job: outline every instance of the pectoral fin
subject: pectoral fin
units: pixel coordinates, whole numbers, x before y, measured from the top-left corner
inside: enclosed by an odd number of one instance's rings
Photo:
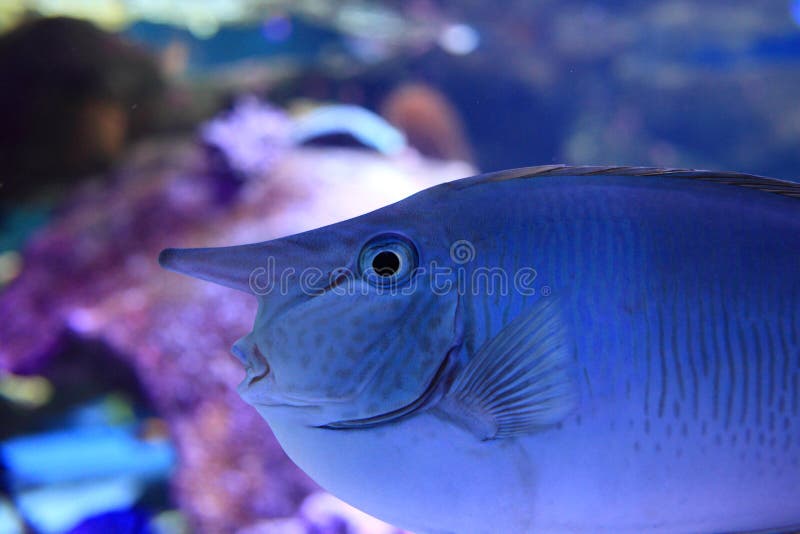
[[[531,308],[516,318],[483,346],[458,376],[440,406],[449,416],[484,440],[511,437],[533,432],[561,421],[576,408],[578,394],[574,370],[575,364],[563,323],[559,317],[557,301],[553,298],[542,298]]]

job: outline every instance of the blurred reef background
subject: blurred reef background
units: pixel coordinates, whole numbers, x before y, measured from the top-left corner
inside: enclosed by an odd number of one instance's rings
[[[0,532],[307,533],[391,533],[396,531],[324,493],[286,458],[265,423],[234,391],[244,372],[229,354],[231,344],[250,329],[256,306],[250,297],[164,272],[155,264],[158,251],[165,246],[213,246],[266,240],[355,216],[441,182],[491,170],[551,163],[665,166],[732,170],[797,180],[800,173],[800,0],[507,1],[189,0],[6,0],[0,4]]]

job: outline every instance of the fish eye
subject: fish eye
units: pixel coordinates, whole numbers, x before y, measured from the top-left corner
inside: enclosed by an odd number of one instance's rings
[[[411,241],[404,237],[396,234],[383,234],[373,238],[363,246],[359,256],[358,266],[361,276],[374,286],[383,287],[401,284],[409,279],[418,265],[418,254],[416,248]]]
[[[375,255],[372,261],[372,267],[376,274],[382,277],[390,277],[395,275],[399,271],[401,264],[401,259],[395,252],[386,250]]]

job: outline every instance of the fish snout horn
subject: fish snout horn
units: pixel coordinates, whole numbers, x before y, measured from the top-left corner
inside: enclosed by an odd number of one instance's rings
[[[254,294],[251,284],[252,277],[266,266],[266,252],[262,244],[212,248],[167,248],[160,253],[158,259],[160,266],[168,270],[194,277],[248,293]]]

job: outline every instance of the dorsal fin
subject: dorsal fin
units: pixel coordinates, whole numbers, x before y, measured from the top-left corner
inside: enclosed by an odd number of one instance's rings
[[[484,183],[552,176],[620,176],[643,177],[666,177],[698,180],[737,186],[800,199],[800,183],[735,172],[721,172],[704,170],[617,166],[583,166],[547,165],[514,169],[486,174],[451,183],[453,187],[458,189]]]

